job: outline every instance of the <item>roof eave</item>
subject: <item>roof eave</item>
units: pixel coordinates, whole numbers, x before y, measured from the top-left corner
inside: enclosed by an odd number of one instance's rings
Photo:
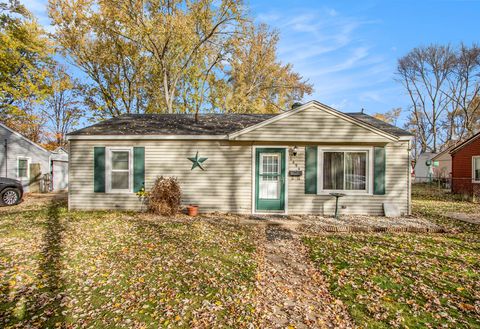
[[[480,132],[472,136],[468,139],[464,141],[450,150],[449,152],[451,155],[457,152],[464,147],[474,141],[478,138],[480,137]]]
[[[67,135],[67,141],[76,140],[137,140],[224,140],[228,139],[227,135]]]

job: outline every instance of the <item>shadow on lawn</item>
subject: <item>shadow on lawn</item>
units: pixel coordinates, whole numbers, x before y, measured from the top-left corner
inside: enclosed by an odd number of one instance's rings
[[[44,318],[46,318],[44,326],[53,326],[57,323],[64,323],[64,319],[62,303],[64,283],[61,276],[62,264],[62,235],[65,230],[65,223],[61,220],[60,211],[63,203],[55,200],[50,203],[47,215],[44,234],[42,240],[42,245],[40,261],[40,280],[44,286],[42,289],[43,294],[39,295],[36,302]]]
[[[13,296],[7,299],[0,299],[0,326],[31,327],[48,328],[59,327],[65,327],[62,303],[64,283],[61,276],[62,262],[61,258],[62,250],[62,235],[65,229],[60,213],[64,203],[60,201],[52,201],[46,210],[29,211],[29,219],[21,217],[21,221],[27,220],[32,221],[22,229],[26,230],[40,224],[43,229],[38,259],[39,263],[38,283],[34,285],[22,285],[13,290],[8,287],[8,283],[0,283],[0,297]],[[32,258],[37,255],[36,250],[30,250]]]

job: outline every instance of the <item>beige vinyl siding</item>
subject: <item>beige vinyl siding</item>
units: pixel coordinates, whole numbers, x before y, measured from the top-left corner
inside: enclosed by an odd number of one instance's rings
[[[122,209],[143,210],[143,205],[134,193],[125,194],[113,193],[93,193],[93,147],[98,146],[145,146],[145,171],[146,189],[149,190],[157,176],[173,176],[179,179],[182,190],[183,204],[195,203],[200,206],[201,211],[216,211],[246,213],[251,213],[251,146],[243,144],[237,145],[214,141],[94,141],[72,140],[71,144],[69,202],[70,209]],[[199,156],[209,158],[204,162],[205,172],[199,169],[191,170],[192,162],[186,158],[195,156],[198,150]]]
[[[210,212],[214,211],[244,213],[252,213],[252,146],[247,142],[183,141],[71,141],[69,203],[70,209],[123,209],[142,210],[142,204],[134,193],[120,194],[93,193],[93,146],[145,146],[145,174],[147,191],[157,176],[174,176],[180,180],[184,204],[194,203],[200,205],[202,211]],[[403,213],[408,214],[409,190],[408,178],[409,172],[408,142],[393,142],[386,145],[386,195],[367,195],[347,196],[340,199],[340,204],[345,205],[347,209],[341,209],[342,214],[360,214],[383,215],[383,202],[395,203]],[[304,193],[304,175],[305,171],[304,154],[304,146],[298,146],[298,156],[289,155],[288,170],[302,170],[302,177],[288,177],[288,214],[319,214],[332,215],[334,211],[334,199],[328,195],[309,195]],[[199,156],[209,158],[205,163],[205,171],[198,169],[190,170],[192,163],[186,158],[195,156],[198,150]],[[333,144],[315,144],[323,146],[330,146]],[[254,144],[260,146],[260,141]],[[288,145],[289,149],[295,144]]]
[[[370,130],[332,114],[317,108],[312,107],[282,119],[246,133],[235,138],[235,140],[274,141],[309,142],[336,143],[353,143],[357,142],[366,143],[383,143],[390,142],[391,140]]]
[[[351,195],[340,198],[339,204],[345,206],[347,209],[340,209],[340,213],[345,214],[360,214],[383,215],[383,203],[387,202],[395,204],[404,214],[408,214],[409,194],[409,163],[408,142],[393,142],[386,145],[386,195]],[[335,207],[335,198],[328,195],[320,195],[304,194],[304,174],[301,178],[289,177],[288,205],[290,214],[322,213],[326,215],[333,215]],[[304,173],[305,147],[300,147],[296,157],[290,157],[289,162],[289,169],[296,168],[301,169]]]

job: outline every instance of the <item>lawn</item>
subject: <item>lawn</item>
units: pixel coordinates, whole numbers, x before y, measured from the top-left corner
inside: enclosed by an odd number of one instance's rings
[[[423,189],[414,191],[413,209],[416,215],[423,216],[450,229],[461,232],[454,234],[333,234],[303,238],[310,251],[311,258],[326,278],[332,293],[346,303],[355,322],[362,328],[418,327],[431,328],[447,327],[452,328],[480,328],[480,238],[478,226],[449,219],[443,215],[448,211],[463,212],[479,212],[479,205],[468,202],[457,200],[455,196],[446,194],[441,191],[433,192]]]
[[[4,208],[0,212],[0,328],[50,327],[131,328],[237,328],[258,326],[256,279],[257,264],[260,256],[256,253],[259,230],[251,225],[241,225],[215,215],[196,220],[180,215],[172,219],[127,212],[68,212],[64,203],[54,200],[34,207]],[[421,327],[480,328],[480,231],[478,226],[447,218],[445,214],[449,212],[479,213],[479,205],[461,200],[445,192],[420,186],[413,193],[414,215],[425,217],[447,228],[449,234],[431,234],[399,233],[324,234],[302,237],[309,250],[311,259],[324,276],[330,292],[346,304],[354,322],[361,328]]]
[[[221,327],[244,327],[253,322],[256,262],[253,230],[224,222],[159,219],[152,220],[149,215],[117,212],[68,212],[63,203],[52,203],[39,209],[0,213],[0,327],[91,327],[96,328]]]
[[[438,188],[433,185],[423,184],[414,184],[412,191],[412,206],[413,214],[419,216],[424,217],[450,230],[468,232],[475,232],[480,233],[480,225],[472,224],[446,217],[447,213],[456,212],[471,214],[480,214],[480,203],[476,203],[465,200],[459,195],[452,194],[445,190]]]

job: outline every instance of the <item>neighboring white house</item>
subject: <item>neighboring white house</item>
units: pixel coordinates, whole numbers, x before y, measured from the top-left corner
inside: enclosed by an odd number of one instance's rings
[[[433,177],[434,179],[433,163],[432,159],[437,155],[437,153],[429,152],[425,152],[421,154],[417,158],[414,169],[414,173],[415,177],[414,182],[415,183],[429,182]]]
[[[2,150],[0,153],[0,177],[5,177],[18,180],[22,183],[25,192],[29,192],[32,180],[41,180],[45,174],[51,174],[54,180],[53,190],[65,190],[68,186],[68,153],[63,149],[58,149],[52,152],[35,143],[19,133],[0,123],[0,141]],[[33,173],[30,171],[35,168],[39,165],[40,171],[38,177],[32,177]]]
[[[68,153],[66,149],[59,147],[52,153],[51,158],[51,169],[52,177],[53,191],[60,191],[68,189]]]
[[[276,115],[230,114],[201,114],[197,123],[192,115],[180,114],[149,114],[127,115],[104,121],[69,134],[70,170],[69,209],[143,209],[143,203],[136,193],[144,187],[148,191],[158,176],[172,176],[178,178],[182,191],[182,204],[198,204],[201,211],[216,211],[242,213],[333,214],[335,210],[335,198],[330,193],[341,192],[346,195],[340,199],[341,213],[383,215],[385,204],[395,206],[401,214],[410,214],[410,133],[362,113],[343,113],[314,100],[292,110]]]

